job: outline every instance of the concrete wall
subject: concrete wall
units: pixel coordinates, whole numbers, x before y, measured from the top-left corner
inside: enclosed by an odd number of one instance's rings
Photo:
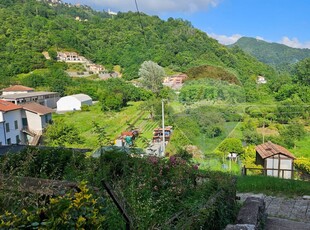
[[[41,116],[40,116],[37,114],[29,111],[25,111],[26,119],[27,117],[28,128],[30,131],[41,132],[43,130],[42,125],[42,120]]]
[[[4,122],[0,122],[0,145],[4,145],[6,142],[5,135],[4,131],[5,133],[5,129]]]
[[[2,144],[8,144],[7,141],[8,138],[12,139],[11,140],[11,144],[18,144],[16,141],[16,136],[18,135],[21,141],[20,143],[23,143],[24,141],[23,133],[21,132],[22,128],[22,119],[21,110],[15,110],[11,111],[4,113],[4,119],[5,121],[4,128],[6,128],[6,123],[10,124],[9,125],[10,131],[8,132],[5,131],[5,134],[6,142]],[[18,127],[19,128],[15,129],[15,121],[17,121]]]

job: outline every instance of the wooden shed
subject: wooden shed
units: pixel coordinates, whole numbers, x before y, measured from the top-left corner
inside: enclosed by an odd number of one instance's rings
[[[256,146],[255,151],[256,149],[256,164],[259,164],[263,166],[265,170],[266,175],[271,176],[283,178],[287,179],[291,179],[293,176],[293,166],[294,160],[295,158],[293,154],[288,151],[288,150],[281,146],[268,141],[267,143],[264,143],[260,145]]]

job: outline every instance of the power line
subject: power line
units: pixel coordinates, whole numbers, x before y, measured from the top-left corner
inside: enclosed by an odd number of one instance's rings
[[[135,4],[139,19],[139,21],[141,28],[141,32],[144,38],[145,43],[146,47],[148,47],[147,44],[147,42],[145,32],[143,25],[141,16],[138,5],[137,0],[135,0]]]

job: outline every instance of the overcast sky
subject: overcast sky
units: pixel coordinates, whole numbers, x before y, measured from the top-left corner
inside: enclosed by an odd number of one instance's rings
[[[310,0],[189,0],[136,0],[140,11],[150,15],[156,15],[165,20],[170,17],[177,18],[182,18],[191,22],[193,26],[203,31],[223,44],[233,44],[239,37],[246,36],[261,39],[270,42],[276,42],[297,48],[310,48]],[[135,0],[62,0],[65,2],[74,4],[78,3],[91,6],[93,9],[118,12],[136,11]]]

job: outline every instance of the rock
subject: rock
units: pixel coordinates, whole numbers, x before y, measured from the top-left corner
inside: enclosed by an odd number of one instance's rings
[[[226,230],[255,230],[255,225],[243,224],[238,224],[236,225],[227,225],[225,229]]]

